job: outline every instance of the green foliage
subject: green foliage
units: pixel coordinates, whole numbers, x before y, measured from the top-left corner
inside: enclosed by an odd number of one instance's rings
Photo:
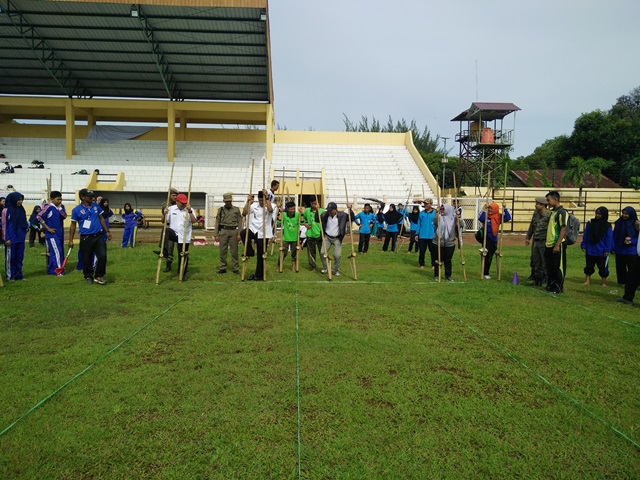
[[[522,159],[531,169],[547,168],[565,168],[570,158],[579,157],[588,159],[601,158],[608,161],[607,165],[601,168],[602,172],[624,186],[630,177],[640,175],[640,105],[640,87],[637,87],[628,94],[621,96],[609,111],[597,110],[583,114],[576,119],[573,131],[569,137],[563,135],[546,141],[530,155]]]
[[[628,186],[636,190],[640,190],[640,176],[634,176],[629,178],[629,182]]]
[[[581,205],[582,192],[586,179],[586,175],[592,175],[597,186],[602,176],[602,170],[611,164],[612,162],[599,157],[593,158],[586,160],[579,156],[575,156],[570,159],[567,165],[563,178],[563,182],[573,182],[579,189],[579,196],[578,205]]]
[[[423,157],[428,154],[437,152],[440,140],[440,136],[433,137],[427,126],[422,130],[419,129],[414,118],[408,123],[404,118],[394,123],[393,119],[389,115],[386,125],[382,125],[379,120],[373,117],[370,123],[368,116],[362,115],[360,120],[356,123],[350,120],[345,113],[343,120],[346,132],[372,132],[395,133],[405,133],[411,130],[413,138],[413,142],[416,148]]]

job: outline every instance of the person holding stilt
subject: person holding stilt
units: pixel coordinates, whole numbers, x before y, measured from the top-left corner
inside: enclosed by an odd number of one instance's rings
[[[403,214],[396,210],[396,206],[390,203],[388,211],[383,215],[386,223],[386,229],[385,238],[382,249],[383,251],[387,251],[391,240],[391,251],[396,252],[396,244],[399,231],[399,226],[403,218]]]
[[[258,281],[262,281],[264,277],[266,260],[265,255],[265,241],[273,237],[273,214],[277,206],[268,200],[268,193],[266,188],[258,192],[258,201],[254,201],[254,197],[252,194],[248,195],[246,203],[243,210],[243,214],[248,216],[248,228],[253,234],[255,239],[256,265],[255,273],[249,276],[247,280]]]
[[[498,236],[502,217],[497,203],[495,202],[485,205],[485,209],[481,213],[478,219],[480,224],[484,224],[486,215],[488,217],[486,236],[486,255],[483,274],[485,279],[490,279],[490,269],[492,261],[498,245]],[[511,215],[503,202],[504,216],[504,221],[506,222],[511,220]]]
[[[452,273],[452,258],[455,251],[459,233],[463,226],[462,221],[457,215],[454,206],[447,204],[440,206],[440,219],[434,218],[433,222],[434,228],[439,228],[439,233],[437,236],[440,242],[441,263],[444,263],[445,279],[450,282],[453,282]],[[434,280],[439,282],[439,264],[435,261],[434,270]]]
[[[359,227],[359,232],[358,253],[367,253],[368,251],[372,229],[375,224],[375,215],[373,214],[371,205],[367,202],[364,206],[363,211],[356,215],[354,221]]]
[[[56,270],[61,267],[64,257],[64,221],[67,217],[67,213],[62,201],[62,194],[58,191],[52,191],[50,194],[50,201],[39,214],[38,218],[45,232],[45,238],[48,248],[49,254],[47,270],[47,274],[60,276],[64,275],[64,272],[56,273]]]
[[[295,203],[292,200],[285,203],[282,219],[282,247],[283,249],[282,262],[286,257],[290,249],[293,264],[295,265],[298,252],[298,239],[300,227],[300,213],[296,209]],[[280,267],[278,270],[281,271]]]
[[[163,272],[171,272],[174,257],[175,241],[175,236],[171,235],[164,235],[164,246],[162,243],[162,233],[159,242],[158,247],[162,249],[162,256],[166,261],[166,265]],[[166,212],[169,207],[176,205],[176,199],[179,192],[176,188],[172,187],[171,186],[169,196],[169,203],[163,202],[161,209],[162,217],[164,222],[168,223]],[[155,255],[160,255],[160,250],[154,250]]]
[[[586,224],[582,237],[581,247],[586,257],[586,265],[584,269],[585,277],[584,285],[589,285],[591,277],[595,270],[595,266],[597,265],[602,286],[606,288],[606,281],[609,274],[608,262],[610,253],[614,251],[613,234],[611,225],[608,221],[608,208],[601,206],[595,210],[595,217]]]
[[[188,253],[192,235],[192,226],[197,220],[194,211],[188,203],[188,197],[184,194],[178,194],[176,197],[176,204],[169,207],[167,211],[167,216],[169,228],[173,233],[171,234],[178,248],[178,252],[184,256],[184,263],[182,281],[187,281],[186,275],[188,270],[189,262],[189,257]]]
[[[322,244],[321,233],[320,216],[325,210],[320,208],[317,199],[314,198],[311,202],[309,207],[304,210],[303,217],[306,230],[306,242],[309,268],[312,272],[316,270],[317,264],[316,258],[317,252],[321,251]]]
[[[436,255],[433,240],[435,233],[434,222],[436,218],[436,211],[432,208],[433,199],[427,199],[423,201],[424,210],[420,212],[418,219],[417,228],[415,238],[417,240],[419,251],[419,256],[418,261],[420,270],[423,270],[425,266],[425,254],[428,249],[430,256],[430,264],[432,268],[435,266],[436,260]]]
[[[408,251],[407,253],[411,253],[415,244],[415,252],[419,252],[418,243],[415,238],[417,230],[420,211],[419,207],[415,204],[412,208],[412,212],[407,215],[410,225],[410,231]]]
[[[329,202],[326,211],[321,215],[322,227],[324,234],[324,247],[327,251],[323,251],[321,257],[323,267],[322,274],[327,273],[328,266],[326,258],[331,247],[333,247],[333,257],[334,261],[332,267],[332,272],[333,276],[339,277],[341,260],[342,240],[346,234],[347,224],[351,215],[337,210],[337,204],[333,202]]]

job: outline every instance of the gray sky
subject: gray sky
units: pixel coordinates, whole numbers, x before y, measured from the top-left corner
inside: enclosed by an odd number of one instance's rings
[[[367,0],[270,0],[269,7],[276,124],[291,130],[344,131],[343,113],[355,121],[364,115],[386,121],[389,114],[395,119],[415,119],[420,129],[427,125],[431,133],[450,138],[447,147],[451,147],[460,124],[449,120],[477,101],[512,102],[522,109],[516,116],[515,148],[511,158],[530,153],[545,140],[563,134],[570,134],[575,120],[581,113],[610,108],[620,96],[640,85],[640,0],[485,0],[481,2],[468,0]],[[505,129],[513,126],[513,113],[505,123]],[[476,99],[476,60],[478,95]]]

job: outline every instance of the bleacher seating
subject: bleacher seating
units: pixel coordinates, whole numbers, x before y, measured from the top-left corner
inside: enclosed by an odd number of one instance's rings
[[[140,141],[132,140],[109,144],[76,140],[76,153],[72,160],[65,160],[65,139],[33,138],[3,138],[0,150],[13,165],[21,164],[24,169],[17,169],[15,174],[3,176],[2,183],[11,183],[26,195],[41,196],[51,174],[52,188],[71,193],[85,187],[89,176],[72,174],[83,169],[89,173],[98,168],[101,174],[125,173],[125,191],[166,191],[172,165],[166,160],[166,141]],[[268,171],[279,172],[284,166],[287,170],[318,171],[324,168],[327,199],[344,204],[344,179],[346,179],[350,196],[383,198],[390,202],[405,202],[411,184],[413,196],[421,196],[424,187],[426,196],[434,196],[407,149],[403,146],[294,144],[274,144],[273,159],[267,166]],[[254,190],[258,188],[262,176],[260,161],[265,155],[266,147],[264,143],[198,142],[177,142],[173,183],[179,189],[186,190],[189,182],[189,166],[193,164],[192,191],[203,192],[216,197],[220,203],[222,192],[231,191],[243,195],[249,192],[251,158],[255,159]],[[34,159],[44,162],[45,169],[28,169]]]

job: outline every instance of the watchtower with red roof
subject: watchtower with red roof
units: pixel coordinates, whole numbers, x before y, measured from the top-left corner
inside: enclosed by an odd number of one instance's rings
[[[459,156],[460,160],[458,168],[460,182],[468,182],[477,187],[486,186],[490,180],[492,188],[502,183],[502,179],[496,179],[498,167],[504,164],[509,152],[513,147],[515,127],[515,112],[521,109],[512,103],[474,102],[471,107],[462,112],[450,121],[460,122],[460,131],[455,137],[455,141],[459,143]],[[504,119],[514,112],[512,128],[505,128]],[[498,172],[504,172],[501,167]]]

